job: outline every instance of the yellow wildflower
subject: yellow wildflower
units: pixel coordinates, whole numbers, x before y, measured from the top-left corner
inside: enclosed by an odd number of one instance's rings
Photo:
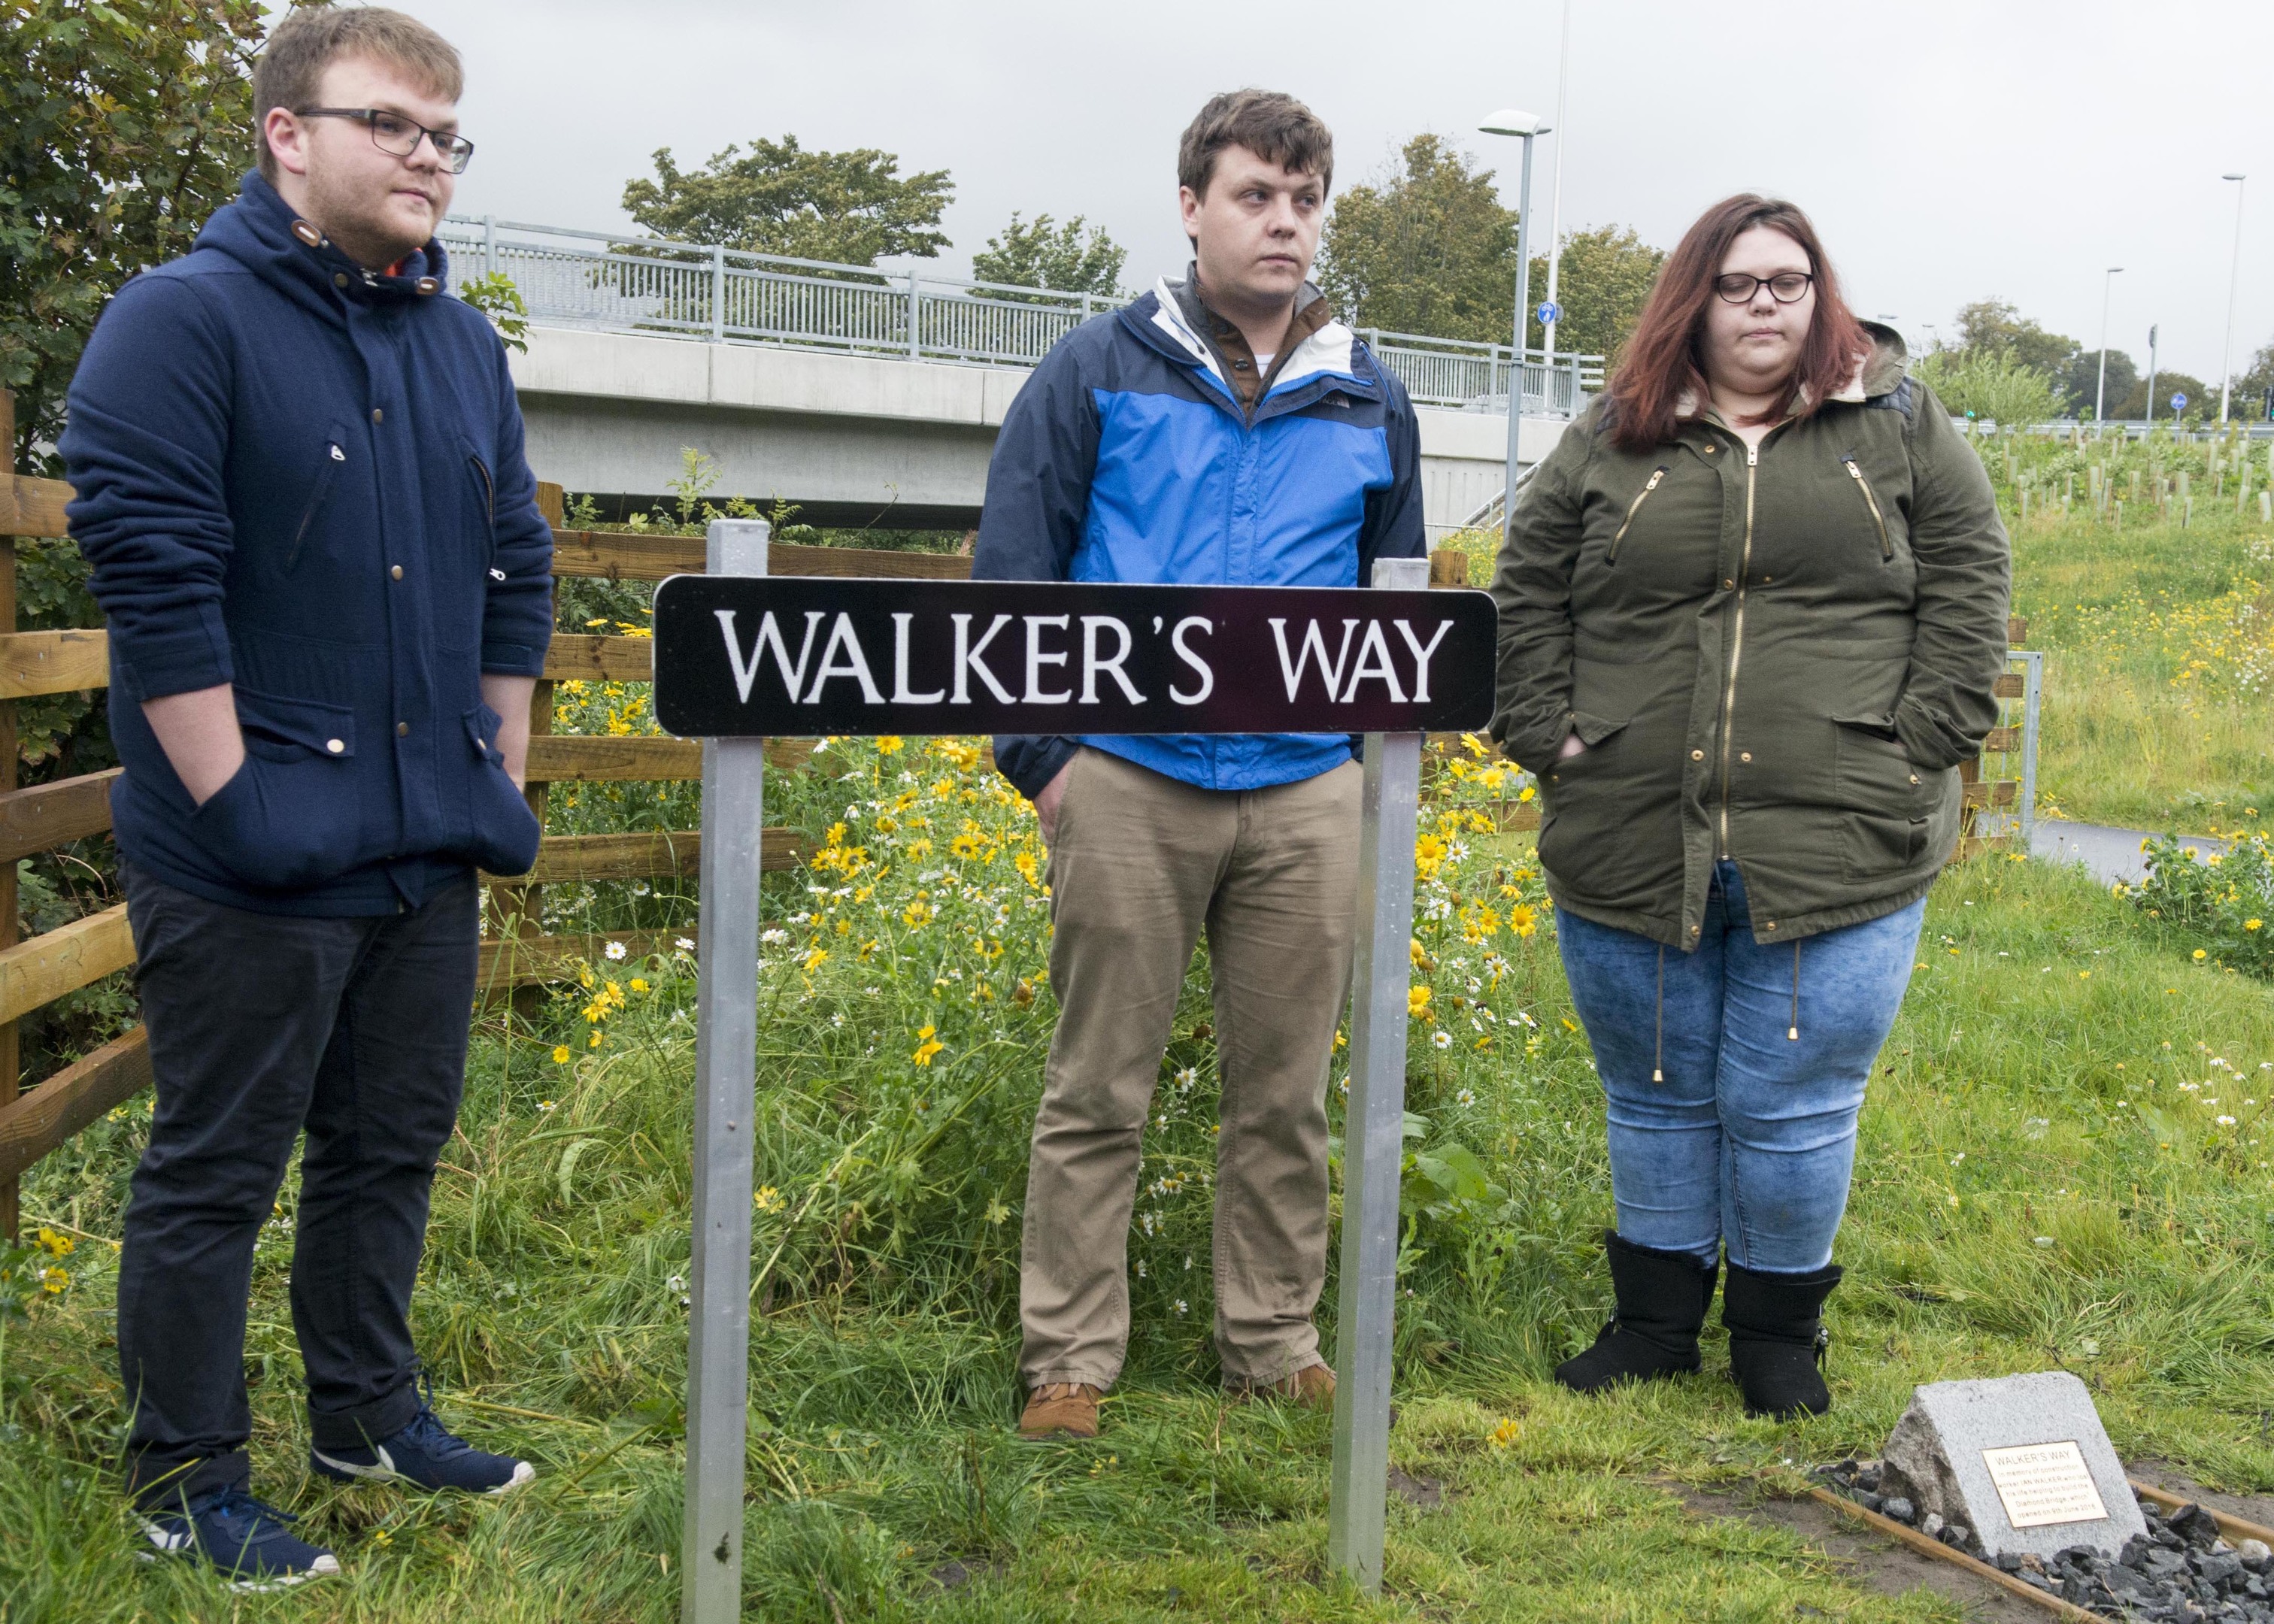
[[[1416,984],[1410,988],[1408,1004],[1409,1018],[1427,1021],[1434,1019],[1429,1007],[1434,993],[1427,985]]]
[[[917,1066],[929,1067],[934,1056],[944,1050],[945,1045],[936,1038],[934,1026],[928,1024],[920,1028],[918,1047],[910,1057]]]

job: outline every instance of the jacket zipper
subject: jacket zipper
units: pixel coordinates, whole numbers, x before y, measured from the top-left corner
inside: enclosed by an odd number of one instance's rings
[[[1640,492],[1630,504],[1607,551],[1606,566],[1615,566],[1620,547],[1638,510],[1649,495],[1653,492],[1668,471],[1668,465],[1662,463],[1654,470]]]
[[[1744,532],[1736,580],[1729,658],[1723,707],[1721,771],[1722,791],[1720,822],[1721,859],[1730,858],[1731,762],[1734,735],[1734,701],[1741,657],[1755,515],[1755,491],[1759,447],[1748,444]]]
[[[326,500],[338,467],[345,460],[343,449],[336,441],[327,442],[328,460],[324,464],[286,557],[283,571],[288,575],[297,568],[309,530]]]
[[[486,540],[485,568],[493,578],[503,579],[494,567],[496,543],[495,534],[494,487],[490,472],[478,455],[470,454],[468,459],[477,475],[485,492]]]
[[[1894,554],[1884,515],[1874,492],[1862,471],[1853,453],[1849,453],[1842,460],[1865,500],[1877,526],[1881,545],[1883,563],[1892,562]]]

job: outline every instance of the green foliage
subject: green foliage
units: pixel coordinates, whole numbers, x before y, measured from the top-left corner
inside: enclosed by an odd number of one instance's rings
[[[2058,415],[2059,403],[2053,381],[2047,372],[2021,361],[2014,351],[1992,349],[1934,351],[1917,360],[1910,370],[1932,388],[1950,412],[1998,424],[2020,425],[2046,421]]]
[[[2185,413],[2200,420],[2209,414],[2216,415],[2218,402],[2217,387],[2190,374],[2164,368],[2157,372],[2154,382],[2153,417],[2161,424],[2173,418],[2169,402],[2174,394],[2184,395],[2188,402]],[[2109,416],[2111,419],[2142,420],[2150,416],[2149,381],[2142,376],[2127,389],[2120,408],[2112,389]]]
[[[0,386],[18,395],[17,457],[61,432],[65,389],[102,304],[129,276],[184,252],[209,214],[230,198],[250,158],[251,97],[246,60],[264,26],[255,0],[14,0],[4,11],[6,70],[0,73]]]
[[[2057,387],[2070,415],[2090,418],[2102,388],[2099,350],[2078,352],[2059,375]],[[2107,357],[2105,394],[2106,420],[2117,420],[2128,415],[2120,409],[2137,386],[2142,386],[2142,376],[2131,357],[2121,350],[2110,350]]]
[[[2015,364],[2053,376],[2064,375],[2079,348],[2075,340],[2046,331],[2034,320],[2022,317],[2014,304],[1992,297],[1966,305],[1957,314],[1961,350],[1975,354],[2008,356]]]
[[[976,280],[1064,291],[1111,295],[1116,293],[1127,253],[1101,228],[1088,227],[1081,214],[1058,225],[1047,212],[1027,222],[1015,211],[999,236],[989,237],[986,250],[973,256],[973,276]]]
[[[1361,327],[1482,342],[1506,342],[1511,331],[1517,219],[1499,199],[1494,174],[1438,135],[1424,133],[1409,139],[1393,165],[1374,179],[1337,197],[1322,232],[1317,280],[1345,320]]]
[[[461,300],[485,312],[508,349],[525,353],[528,348],[525,335],[529,327],[528,308],[515,282],[501,270],[460,283],[456,290]]]
[[[2147,877],[2137,888],[2118,887],[2143,910],[2206,945],[2192,950],[2192,959],[2220,967],[2232,966],[2255,975],[2274,978],[2274,931],[2265,922],[2274,916],[2274,848],[2264,828],[2237,835],[2224,854],[2207,853],[2183,836],[2167,835],[2151,844],[2147,853]]]
[[[1318,280],[1345,320],[1360,327],[1505,344],[1513,334],[1518,215],[1501,204],[1495,174],[1434,133],[1411,139],[1387,173],[1338,197],[1323,232]],[[1607,225],[1566,234],[1558,268],[1558,351],[1615,356],[1637,322],[1665,256],[1628,228]],[[1547,295],[1547,244],[1535,240],[1528,309]]]
[[[945,169],[900,177],[897,155],[873,149],[830,152],[803,150],[793,134],[778,142],[758,139],[746,150],[731,145],[695,171],[681,171],[667,147],[654,153],[655,177],[631,179],[622,193],[622,207],[642,226],[665,238],[824,261],[867,266],[885,256],[934,257],[950,240],[937,227],[954,187]]]

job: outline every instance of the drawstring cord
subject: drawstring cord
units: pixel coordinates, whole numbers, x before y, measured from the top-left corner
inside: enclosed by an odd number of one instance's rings
[[[1801,942],[1796,941],[1794,944],[1794,963],[1791,1011],[1791,1021],[1788,1034],[1788,1041],[1799,1041],[1798,1019],[1800,995]]]
[[[1665,946],[1660,944],[1658,951],[1657,977],[1656,1037],[1653,1080],[1653,1084],[1662,1084],[1664,1080],[1662,1067],[1663,1053],[1663,995]]]

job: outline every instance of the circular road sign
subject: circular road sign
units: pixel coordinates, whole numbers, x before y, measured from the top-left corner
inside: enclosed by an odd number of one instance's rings
[[[1562,314],[1560,304],[1552,301],[1541,303],[1537,308],[1536,318],[1542,325],[1554,325],[1559,321]]]
[[[2175,393],[2170,397],[2169,407],[2175,412],[2184,411],[2189,398],[2183,393]]]

